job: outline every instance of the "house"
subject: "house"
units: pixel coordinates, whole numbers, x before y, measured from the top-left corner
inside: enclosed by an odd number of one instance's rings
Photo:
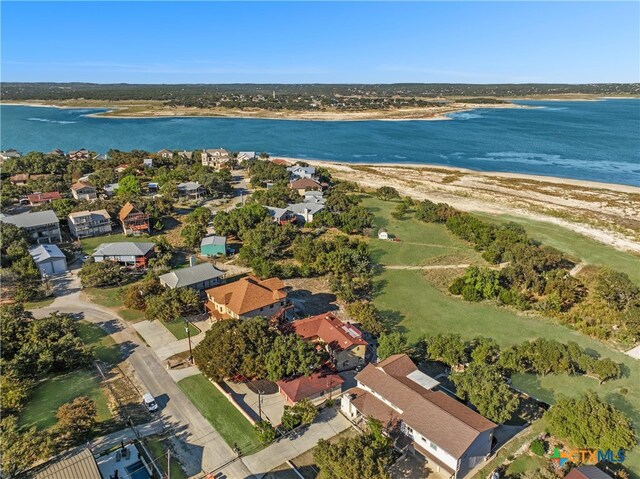
[[[74,199],[81,200],[86,200],[91,201],[97,199],[97,191],[95,187],[86,183],[76,182],[71,187],[71,192]]]
[[[294,180],[289,183],[289,188],[296,190],[300,195],[304,195],[308,191],[322,191],[323,187],[320,183],[312,179],[308,178],[303,178]]]
[[[5,150],[0,151],[0,158],[3,160],[7,160],[15,158],[19,158],[22,156],[21,155],[17,150],[13,149],[9,149]]]
[[[238,152],[237,157],[238,158],[236,158],[238,162],[247,161],[256,159],[257,156],[255,152],[251,152],[243,151],[242,152]]]
[[[159,151],[158,150],[157,154],[160,158],[167,159],[169,159],[173,157],[173,153],[171,150],[165,149],[163,149]]]
[[[68,269],[65,255],[56,244],[42,244],[31,248],[30,247],[29,252],[43,277],[66,273]]]
[[[237,281],[206,290],[208,300],[205,305],[212,321],[261,316],[272,317],[280,313],[282,309],[288,306],[288,292],[285,283],[276,277],[262,280],[254,276],[247,276]]]
[[[209,166],[218,169],[226,167],[227,163],[229,160],[229,152],[222,148],[216,149],[207,149],[202,151],[201,156],[201,161],[203,166]]]
[[[119,184],[117,183],[112,183],[104,186],[103,189],[107,196],[110,197],[114,196],[116,194],[118,187],[119,189]]]
[[[290,204],[286,207],[295,214],[297,221],[301,225],[308,222],[312,222],[315,215],[319,212],[325,209],[325,205],[321,203],[298,203],[296,204]]]
[[[95,160],[104,161],[108,159],[108,156],[105,154],[97,154],[93,156],[94,161]]]
[[[91,157],[89,151],[83,148],[84,149],[76,150],[71,150],[68,155],[71,160],[87,160]]]
[[[187,160],[191,160],[193,157],[193,152],[191,151],[180,151],[182,152],[178,152],[178,156],[182,158]]]
[[[50,203],[54,200],[61,199],[61,196],[59,192],[49,192],[45,193],[36,193],[27,195],[27,197],[31,206],[38,206],[43,204]]]
[[[143,166],[146,167],[153,167],[153,159],[151,158],[146,158],[144,159],[143,160]]]
[[[123,266],[139,268],[145,268],[149,260],[154,254],[154,243],[146,242],[122,242],[118,243],[104,243],[99,246],[92,256],[96,262],[111,261],[117,262]]]
[[[384,240],[388,240],[389,239],[389,235],[387,231],[383,228],[381,228],[378,233],[378,239]]]
[[[113,169],[117,172],[115,173],[122,173],[130,167],[130,165],[128,164],[121,164],[117,166]]]
[[[357,385],[342,396],[340,409],[350,420],[359,421],[371,416],[381,421],[388,434],[394,436],[396,446],[404,452],[410,452],[423,457],[432,470],[456,479],[464,477],[470,470],[487,458],[491,450],[494,429],[498,426],[444,392],[433,390],[439,383],[419,370],[406,354],[396,354],[377,364],[369,364],[355,376]]]
[[[291,174],[292,179],[301,179],[303,178],[314,179],[316,170],[315,167],[310,167],[312,166],[305,167],[297,165],[292,166],[286,168]]]
[[[325,203],[326,199],[324,198],[323,193],[322,191],[306,191],[304,194],[304,203]]]
[[[340,371],[351,369],[365,364],[365,357],[368,344],[363,338],[361,331],[353,325],[344,323],[331,313],[322,314],[294,321],[290,324],[297,335],[306,340],[321,344],[329,354],[336,369]]]
[[[111,218],[107,211],[103,209],[102,210],[73,212],[68,215],[68,224],[71,235],[78,239],[103,235],[112,232]]]
[[[162,285],[167,288],[172,289],[187,287],[200,292],[213,287],[221,283],[225,273],[217,269],[210,263],[203,263],[201,264],[192,266],[172,271],[163,275],[159,276],[159,280]]]
[[[270,160],[273,163],[277,165],[286,166],[290,166],[291,164],[290,162],[284,159],[279,158],[275,158]]]
[[[150,232],[150,216],[137,209],[129,202],[127,202],[120,211],[118,216],[122,226],[123,231],[125,235],[131,235],[129,234],[137,235]]]
[[[267,208],[269,215],[273,221],[281,225],[288,223],[292,223],[296,221],[296,216],[292,210],[285,208],[280,208],[267,206]]]
[[[316,404],[341,394],[344,381],[336,372],[315,372],[308,376],[301,376],[291,379],[285,379],[277,381],[279,391],[289,405],[293,405],[303,399],[307,399]]]
[[[187,197],[190,199],[197,199],[205,195],[205,188],[201,186],[199,182],[190,182],[186,182],[180,183],[176,186],[179,196]]]
[[[612,477],[604,472],[600,469],[595,466],[591,465],[587,465],[585,466],[575,467],[566,475],[564,479],[613,479]]]
[[[80,448],[75,448],[62,454],[48,462],[28,472],[25,476],[29,479],[103,479],[95,459],[90,449],[84,447]]]
[[[57,156],[65,156],[65,155],[64,151],[58,148],[57,148],[47,153],[48,155]]]
[[[11,224],[25,230],[28,240],[33,243],[39,244],[60,242],[62,239],[59,224],[59,220],[52,209],[38,212],[31,212],[10,216],[0,215],[0,222]]]
[[[200,247],[202,256],[211,257],[222,255],[226,255],[226,236],[214,236],[207,236],[202,239]]]
[[[26,184],[30,178],[29,174],[22,173],[24,174],[18,174],[11,176],[10,176],[9,180],[11,184],[18,185],[26,185]]]

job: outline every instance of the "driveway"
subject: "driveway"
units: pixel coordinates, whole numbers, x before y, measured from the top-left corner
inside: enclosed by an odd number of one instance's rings
[[[250,476],[249,471],[211,425],[200,413],[179,388],[166,370],[162,362],[151,349],[142,342],[135,329],[120,318],[113,311],[90,302],[81,291],[77,276],[70,273],[64,277],[56,278],[56,298],[50,306],[32,311],[37,318],[46,316],[55,311],[77,315],[90,322],[98,325],[108,332],[120,346],[124,356],[134,369],[137,379],[144,389],[155,397],[160,407],[159,415],[162,419],[178,457],[189,476],[199,475],[203,471],[210,472],[223,468],[225,475],[231,479],[244,479]]]

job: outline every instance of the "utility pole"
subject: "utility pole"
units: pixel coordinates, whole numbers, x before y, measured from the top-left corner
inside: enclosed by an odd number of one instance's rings
[[[185,318],[186,328],[185,327],[188,336],[189,348],[189,354],[190,352],[189,360],[191,364],[193,364],[193,360],[192,347],[190,333],[189,323],[187,319],[188,318]]]
[[[171,470],[170,465],[171,451],[172,450],[168,449],[167,454],[167,479],[171,479]]]

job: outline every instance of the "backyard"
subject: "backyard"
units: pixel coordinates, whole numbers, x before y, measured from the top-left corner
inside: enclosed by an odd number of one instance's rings
[[[253,426],[209,380],[202,373],[180,380],[178,385],[196,407],[211,424],[231,448],[236,443],[243,454],[251,454],[257,452],[261,446],[255,434]]]
[[[552,375],[543,376],[527,375],[515,375],[512,382],[517,388],[545,402],[553,403],[560,395],[577,396],[588,390],[593,390],[626,413],[640,433],[640,362],[603,343],[532,313],[520,313],[488,302],[474,303],[455,298],[442,290],[442,284],[435,285],[431,275],[419,269],[384,269],[375,279],[374,303],[388,325],[406,334],[410,341],[416,341],[420,336],[441,333],[458,333],[465,339],[481,336],[494,338],[502,347],[539,337],[575,342],[584,348],[623,364],[623,377],[600,385],[597,380],[584,376]],[[376,224],[402,239],[400,243],[374,238],[370,240],[374,260],[386,266],[417,266],[437,260],[440,255],[451,259],[451,264],[459,264],[458,259],[473,258],[482,262],[470,246],[452,237],[444,225],[424,224],[408,215],[401,221],[390,216],[396,203],[367,198],[364,202],[376,214]],[[572,255],[585,251],[584,260],[594,264],[605,264],[615,268],[622,266],[629,270],[638,265],[638,258],[622,253],[578,235],[563,240],[564,230],[556,225],[547,230],[542,225],[532,224],[530,234]],[[635,471],[640,471],[640,452],[636,449],[627,456],[626,465]],[[413,249],[403,249],[406,242],[414,244]],[[446,270],[454,276],[463,270]],[[419,242],[423,247],[415,248]]]
[[[166,474],[167,472],[167,464],[166,455],[169,448],[167,442],[157,437],[148,437],[143,441],[153,456],[153,460],[157,463],[162,471]],[[186,476],[174,454],[170,460],[170,473],[169,477],[173,479],[186,479]]]

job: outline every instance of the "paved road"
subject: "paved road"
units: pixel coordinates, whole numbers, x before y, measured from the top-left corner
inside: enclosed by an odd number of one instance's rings
[[[167,428],[173,432],[173,443],[179,458],[190,476],[200,474],[203,470],[209,472],[227,464],[222,470],[231,479],[243,479],[251,476],[250,472],[241,461],[230,462],[236,460],[236,455],[211,425],[200,413],[171,378],[160,360],[149,347],[145,345],[136,333],[134,329],[110,310],[88,301],[80,289],[76,275],[68,274],[64,278],[56,279],[57,298],[51,305],[34,311],[34,317],[43,317],[55,311],[83,315],[84,319],[100,326],[109,333],[120,346],[134,370],[138,380],[148,392],[155,396],[161,408],[160,414]]]

